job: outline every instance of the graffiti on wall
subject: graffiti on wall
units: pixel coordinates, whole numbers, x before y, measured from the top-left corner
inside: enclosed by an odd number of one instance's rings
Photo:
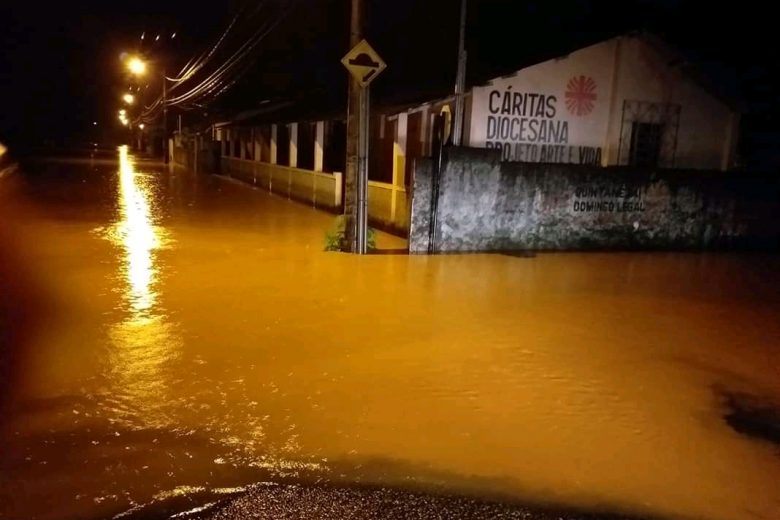
[[[585,186],[576,188],[574,192],[574,200],[572,209],[576,213],[621,213],[644,212],[646,208],[645,206],[644,189],[640,187],[623,186]]]

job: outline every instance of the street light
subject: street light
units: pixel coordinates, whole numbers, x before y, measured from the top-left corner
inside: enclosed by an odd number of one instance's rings
[[[143,130],[145,128],[145,124],[143,123],[141,123],[138,125],[140,130]]]
[[[168,154],[167,119],[167,114],[168,110],[167,103],[167,80],[164,69],[160,72],[162,83],[162,94],[161,101],[163,113],[163,122],[162,126],[163,144],[164,161],[167,165],[169,159]],[[136,76],[141,76],[145,74],[147,69],[147,63],[138,56],[133,56],[128,59],[126,63],[129,71]],[[159,39],[159,34],[155,39]]]
[[[122,125],[127,126],[129,122],[127,118],[127,111],[124,109],[120,109],[118,113],[118,118],[122,124]]]
[[[124,102],[130,105],[132,105],[133,104],[135,100],[135,96],[129,93],[125,93],[122,98]]]
[[[145,74],[147,67],[146,63],[139,57],[136,56],[131,58],[127,61],[127,67],[130,72],[135,75],[138,76]]]

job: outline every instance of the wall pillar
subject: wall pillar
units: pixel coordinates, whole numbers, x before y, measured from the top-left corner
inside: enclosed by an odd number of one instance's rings
[[[428,108],[426,105],[420,112],[420,131],[421,153],[422,156],[426,156],[429,152],[428,151],[427,141],[428,123]]]
[[[272,123],[271,128],[271,136],[269,145],[270,151],[270,156],[269,161],[272,165],[277,163],[277,125]]]
[[[289,126],[290,139],[289,154],[289,167],[297,167],[298,143],[298,123],[291,123]]]
[[[239,147],[240,151],[239,153],[240,159],[244,160],[247,159],[247,148],[246,143],[244,137],[240,131],[239,134],[238,138],[239,142]]]
[[[399,188],[404,186],[405,182],[406,151],[407,147],[407,134],[408,112],[398,114],[393,152],[392,196],[391,201],[391,221],[394,222],[396,218],[397,206],[397,192]]]
[[[324,121],[317,121],[315,128],[314,153],[314,171],[321,172],[323,171],[324,129]]]
[[[262,143],[262,133],[259,129],[256,131],[254,131],[254,157],[253,155],[255,161],[261,161]]]

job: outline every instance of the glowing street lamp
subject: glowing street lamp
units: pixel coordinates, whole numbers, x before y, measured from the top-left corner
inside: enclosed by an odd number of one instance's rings
[[[128,126],[129,122],[127,118],[127,111],[124,109],[120,109],[118,114],[118,118],[122,125],[127,126]]]
[[[141,123],[138,125],[140,130],[143,130],[145,128],[145,124],[143,123]]]
[[[131,58],[127,62],[127,67],[130,72],[135,75],[138,76],[145,74],[147,67],[146,63],[143,60],[136,56]]]
[[[127,93],[122,96],[123,101],[129,105],[133,104],[135,100],[135,96],[129,93]]]
[[[162,84],[162,95],[161,100],[163,115],[162,131],[163,135],[163,146],[164,160],[167,165],[169,159],[168,155],[167,122],[168,103],[167,102],[167,80],[164,67],[160,73]],[[128,69],[133,75],[140,76],[144,75],[147,70],[147,63],[138,56],[132,56],[126,59],[126,65]],[[158,34],[154,40],[159,40],[160,36]],[[170,37],[173,38],[175,34]]]

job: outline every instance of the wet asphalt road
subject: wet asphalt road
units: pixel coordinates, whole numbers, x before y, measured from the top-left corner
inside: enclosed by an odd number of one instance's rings
[[[271,520],[289,519],[304,520],[339,519],[362,520],[411,520],[450,519],[477,520],[499,519],[528,520],[619,520],[628,518],[607,513],[590,513],[564,512],[551,509],[536,509],[514,504],[491,502],[464,497],[427,494],[383,488],[378,489],[355,487],[345,488],[318,486],[277,485],[257,485],[241,497],[214,505],[207,510],[179,517],[196,518],[206,520],[266,519]]]

